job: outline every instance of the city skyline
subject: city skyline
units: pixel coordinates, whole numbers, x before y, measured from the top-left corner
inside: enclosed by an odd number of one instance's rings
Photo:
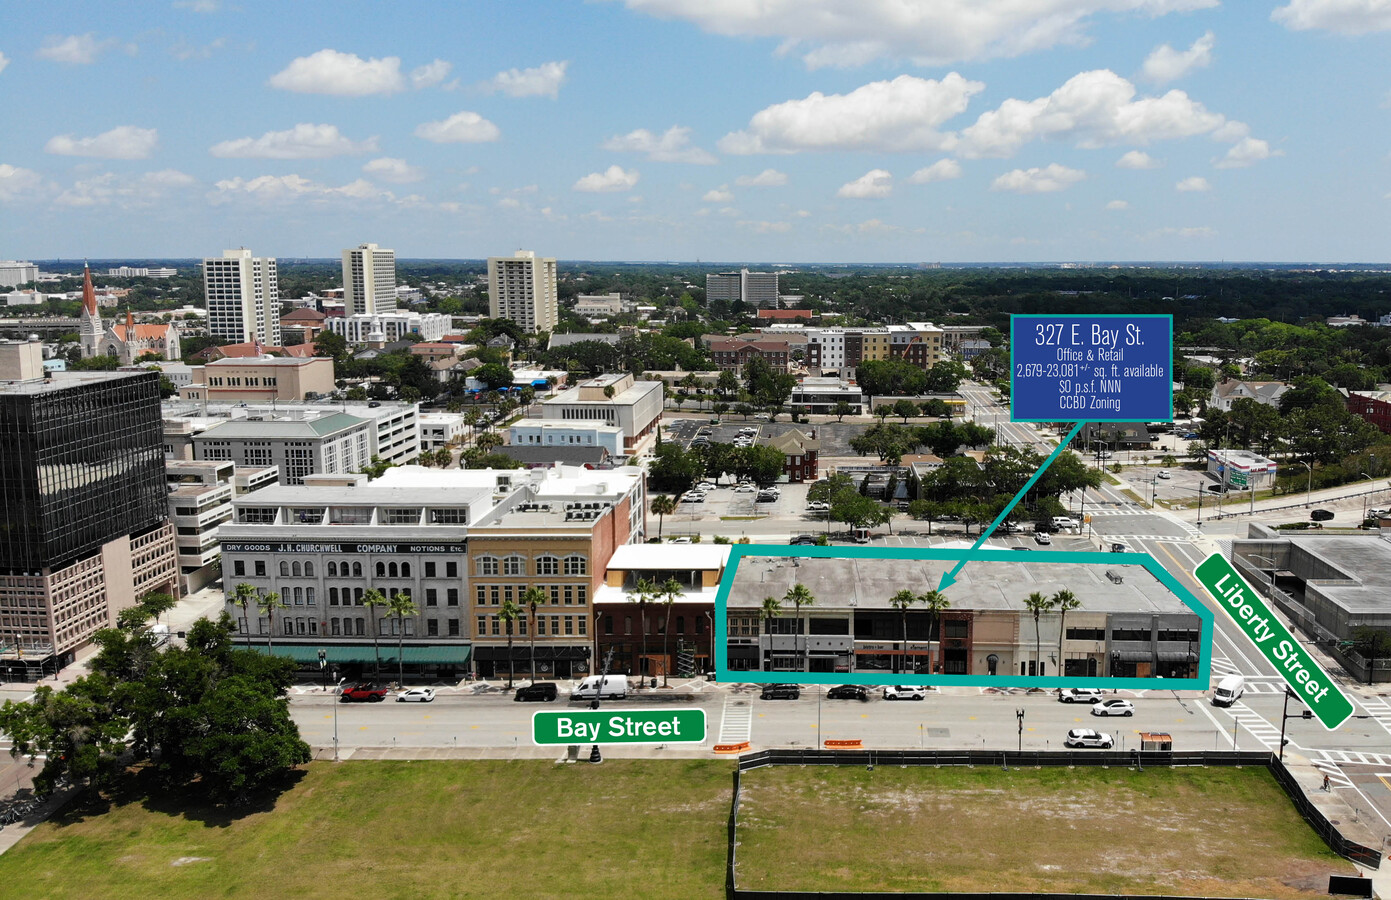
[[[33,9],[0,40],[0,97],[41,114],[16,118],[0,157],[0,258],[205,258],[239,245],[271,257],[325,257],[368,240],[396,250],[400,258],[487,259],[525,246],[544,256],[578,260],[780,260],[804,263],[1127,261],[1380,262],[1391,214],[1391,78],[1384,74],[1391,14],[1373,0],[1218,3],[1214,0],[1119,0],[966,4],[786,0],[747,10],[685,0],[413,7],[410,18],[383,18],[368,3],[275,9],[275,29],[265,28],[266,4],[187,0],[131,11],[73,2]]]

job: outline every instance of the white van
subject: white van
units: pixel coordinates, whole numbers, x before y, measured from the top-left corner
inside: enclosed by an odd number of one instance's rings
[[[572,693],[571,699],[578,700],[605,699],[622,699],[626,698],[628,687],[626,675],[610,675],[605,676],[591,676],[584,678]]]
[[[1220,707],[1230,707],[1244,694],[1244,677],[1238,674],[1225,676],[1213,691],[1212,698],[1212,705]]]

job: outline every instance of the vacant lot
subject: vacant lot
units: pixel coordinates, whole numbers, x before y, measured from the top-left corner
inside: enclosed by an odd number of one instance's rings
[[[1307,828],[1277,783],[1264,769],[1153,769],[1142,772],[1113,768],[999,770],[987,768],[830,768],[771,767],[745,773],[739,822],[738,883],[741,888],[809,890],[1119,892],[1281,898],[1325,897],[1328,873],[1356,874]]]
[[[433,897],[622,897],[718,898],[722,897],[731,770],[728,761],[608,761],[600,766],[529,761],[385,762],[316,763],[272,807],[229,818],[214,810],[151,797],[127,797],[114,804],[75,809],[40,827],[0,859],[0,884],[33,898],[294,897],[428,898]]]

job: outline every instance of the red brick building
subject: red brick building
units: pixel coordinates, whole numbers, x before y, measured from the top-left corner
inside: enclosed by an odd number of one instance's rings
[[[786,374],[791,357],[790,341],[784,340],[756,340],[752,341],[733,338],[710,343],[710,353],[717,368],[734,372],[738,374],[751,358],[761,357],[776,374]]]
[[[1348,411],[1378,428],[1381,432],[1391,434],[1391,392],[1381,391],[1353,391],[1348,394],[1346,405]]]
[[[819,441],[816,436],[816,432],[813,428],[809,435],[798,430],[792,429],[778,436],[759,439],[760,445],[773,447],[784,455],[784,473],[792,483],[818,480]]]

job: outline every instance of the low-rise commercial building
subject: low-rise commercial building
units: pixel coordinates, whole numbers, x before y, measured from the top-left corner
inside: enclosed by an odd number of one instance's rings
[[[557,422],[599,424],[620,427],[625,442],[617,455],[632,456],[650,438],[662,416],[663,385],[659,382],[636,381],[630,373],[597,376],[541,402],[542,420]]]
[[[1249,451],[1218,449],[1208,451],[1207,472],[1221,483],[1238,490],[1259,490],[1274,484],[1278,466],[1274,461]]]
[[[392,311],[372,314],[362,314],[329,317],[324,321],[329,330],[343,337],[351,345],[365,345],[372,341],[374,335],[380,335],[379,340],[388,343],[404,340],[416,342],[439,342],[451,329],[451,317],[447,314],[404,311]]]
[[[238,469],[231,461],[166,461],[166,475],[169,487],[168,503],[170,521],[174,529],[182,591],[193,594],[219,578],[221,553],[218,530],[220,525],[232,518],[232,498],[278,482],[278,472],[275,467]]]
[[[602,447],[613,457],[625,456],[625,433],[621,426],[588,421],[575,421],[527,418],[518,420],[509,426],[508,443],[513,446],[524,447]]]
[[[709,348],[712,359],[717,369],[731,371],[739,375],[752,358],[761,358],[777,374],[786,374],[792,360],[791,343],[785,338],[753,340],[747,340],[739,338],[730,338],[711,342]]]
[[[1280,398],[1290,389],[1290,385],[1283,382],[1266,382],[1246,381],[1225,377],[1214,386],[1208,399],[1208,407],[1224,412],[1229,412],[1235,400],[1246,399],[1275,408],[1279,407]]]
[[[799,382],[792,392],[789,403],[792,408],[805,407],[811,414],[838,414],[837,406],[844,401],[850,408],[848,414],[861,415],[864,405],[864,397],[860,388],[856,385],[837,377],[806,377]]]
[[[1391,391],[1348,391],[1346,395],[1346,407],[1350,413],[1358,416],[1384,433],[1391,433]]]
[[[179,390],[179,398],[192,401],[231,402],[279,402],[312,400],[332,394],[335,389],[333,361],[330,357],[261,357],[250,359],[221,359],[193,369],[191,382]]]

